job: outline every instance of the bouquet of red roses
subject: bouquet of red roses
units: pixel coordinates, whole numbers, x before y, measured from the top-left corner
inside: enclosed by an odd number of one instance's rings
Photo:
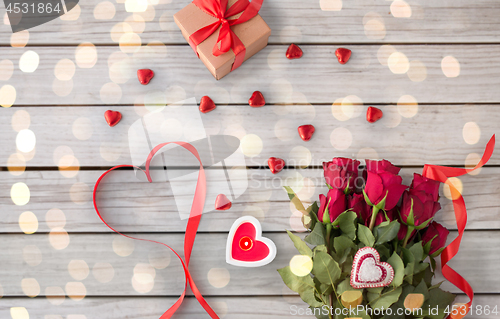
[[[444,249],[449,231],[433,219],[440,209],[439,198],[439,182],[415,173],[410,186],[403,185],[399,168],[385,160],[379,161],[366,160],[366,167],[359,173],[360,161],[344,158],[335,158],[331,161],[323,164],[325,181],[329,189],[327,195],[319,195],[319,204],[315,202],[306,209],[291,188],[285,187],[291,200],[303,215],[303,224],[310,231],[304,241],[292,233],[288,233],[300,255],[294,256],[288,266],[278,270],[285,284],[299,295],[310,307],[306,310],[318,318],[395,318],[422,318],[443,319],[449,312],[449,306],[456,296],[439,288],[440,284],[433,285],[431,281],[436,267],[434,259]]]

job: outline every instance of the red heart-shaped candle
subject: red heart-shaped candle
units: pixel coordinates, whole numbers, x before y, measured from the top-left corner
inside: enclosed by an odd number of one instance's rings
[[[263,94],[259,91],[254,91],[248,102],[250,106],[255,107],[261,107],[265,105],[266,103]]]
[[[350,58],[351,56],[351,50],[344,48],[338,48],[335,52],[335,54],[340,64],[346,64]]]
[[[210,97],[206,96],[203,96],[201,99],[199,107],[199,110],[203,113],[207,113],[215,109],[216,107],[215,103],[213,101]]]
[[[273,174],[279,173],[284,167],[285,166],[285,162],[283,159],[272,157],[271,156],[268,160],[268,165],[270,169]]]
[[[286,52],[286,57],[289,59],[297,59],[302,57],[303,56],[303,52],[300,47],[295,44],[291,43]]]
[[[305,141],[309,141],[312,137],[315,131],[315,127],[312,125],[303,125],[298,127],[298,132],[301,138]]]
[[[107,110],[104,114],[105,119],[109,126],[112,127],[118,124],[120,121],[122,117],[121,113],[117,111]]]
[[[377,121],[383,117],[383,112],[379,108],[373,107],[369,106],[371,107],[368,107],[366,115],[366,118],[368,122],[373,123]]]
[[[137,71],[137,75],[140,83],[144,85],[147,85],[154,76],[154,72],[150,69],[140,69]]]
[[[235,221],[230,231],[227,242],[226,251],[226,259],[227,263],[238,266],[247,267],[256,267],[265,265],[271,262],[276,257],[276,246],[270,239],[262,237],[262,231],[260,223],[255,217],[249,216],[244,216]]]
[[[232,204],[230,200],[223,194],[219,194],[216,199],[215,204],[215,209],[218,210],[227,210],[231,208]]]
[[[389,285],[392,281],[394,277],[394,271],[391,265],[385,262],[380,262],[380,256],[376,249],[369,247],[366,247],[359,249],[354,258],[351,273],[350,283],[352,287],[357,289],[383,287]]]

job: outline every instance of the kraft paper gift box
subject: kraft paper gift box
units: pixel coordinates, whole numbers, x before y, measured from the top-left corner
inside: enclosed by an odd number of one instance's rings
[[[231,29],[241,41],[246,49],[244,60],[245,61],[267,46],[268,39],[272,31],[259,14],[243,23],[231,26]],[[201,60],[216,79],[220,79],[232,71],[233,64],[235,61],[235,54],[231,49],[227,52],[219,56],[215,56],[212,52],[217,40],[221,26],[219,28],[195,48],[198,55]],[[191,35],[200,29],[217,21],[218,19],[204,11],[192,2],[174,15],[174,19],[181,31],[184,37],[188,42]],[[228,0],[228,9],[236,2],[236,0]],[[227,19],[236,19],[242,14],[240,13]],[[221,1],[219,0],[210,0],[213,1]]]

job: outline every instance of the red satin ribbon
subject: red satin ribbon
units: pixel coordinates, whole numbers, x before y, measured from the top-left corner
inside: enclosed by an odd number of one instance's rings
[[[159,319],[168,319],[172,317],[181,305],[185,297],[188,282],[196,298],[208,314],[214,319],[220,319],[208,304],[196,286],[188,269],[190,259],[196,235],[204,206],[206,193],[206,181],[204,169],[199,155],[195,147],[188,143],[184,142],[170,142],[157,145],[148,155],[145,167],[145,171],[138,167],[133,165],[120,165],[113,167],[102,174],[96,182],[93,192],[93,201],[94,207],[99,217],[105,225],[113,231],[125,237],[137,240],[145,241],[160,244],[170,249],[179,259],[183,267],[186,279],[184,290],[179,298]],[[198,160],[200,164],[198,179],[189,218],[186,229],[184,241],[184,259],[172,248],[164,243],[152,240],[137,238],[123,234],[111,227],[103,218],[98,209],[96,201],[96,195],[99,183],[109,173],[117,168],[128,167],[139,169],[145,173],[149,182],[152,182],[149,170],[151,160],[160,149],[169,144],[176,144],[184,148],[193,154]]]
[[[443,251],[441,255],[441,267],[443,276],[468,296],[470,300],[467,304],[467,314],[469,311],[473,300],[474,294],[473,290],[469,283],[459,274],[447,264],[458,252],[467,222],[467,214],[465,202],[461,194],[449,180],[449,177],[455,177],[464,175],[481,167],[486,164],[491,157],[495,146],[495,135],[493,135],[487,144],[483,156],[477,165],[471,169],[465,169],[432,165],[425,165],[423,171],[423,176],[449,185],[454,207],[456,220],[457,224],[458,234],[457,238],[450,243]]]
[[[217,21],[198,30],[189,37],[189,44],[197,54],[196,47],[203,42],[221,26],[217,41],[212,52],[214,56],[218,56],[232,49],[235,55],[235,59],[231,71],[239,67],[244,61],[246,49],[244,45],[238,37],[229,27],[246,22],[257,15],[261,7],[264,0],[254,0],[250,2],[247,0],[239,0],[227,10],[228,0],[194,0],[193,3],[199,8],[208,14],[216,18]],[[229,17],[242,13],[240,17],[236,19],[228,19]]]

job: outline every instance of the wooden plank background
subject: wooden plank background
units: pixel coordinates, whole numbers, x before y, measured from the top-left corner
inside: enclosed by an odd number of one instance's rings
[[[0,318],[21,319],[25,310],[32,319],[158,318],[176,299],[183,287],[180,263],[163,247],[139,242],[131,242],[109,232],[92,209],[91,192],[96,179],[110,166],[131,163],[128,135],[130,125],[157,107],[191,97],[212,96],[218,109],[201,117],[207,134],[228,134],[241,138],[241,150],[245,156],[248,176],[249,187],[228,212],[210,212],[203,216],[190,267],[197,284],[222,318],[290,318],[292,309],[305,309],[305,303],[284,285],[275,269],[285,266],[296,252],[283,230],[301,231],[298,212],[290,205],[282,186],[292,186],[307,204],[326,191],[322,177],[321,163],[335,156],[388,159],[403,168],[402,175],[406,184],[426,163],[461,167],[475,164],[490,136],[499,132],[500,6],[496,0],[343,1],[339,0],[290,1],[266,0],[260,14],[273,30],[269,46],[221,81],[215,81],[185,42],[171,16],[189,1],[169,0],[149,0],[146,12],[128,13],[124,1],[84,0],[65,16],[28,31],[12,34],[6,14],[0,24],[0,105],[13,107],[0,109],[0,241]],[[494,251],[500,244],[500,157],[496,152],[488,165],[477,174],[460,177],[470,216],[461,251],[452,264],[471,284],[477,293],[474,305],[494,307],[500,303],[500,280],[496,271],[499,260]],[[101,211],[109,222],[123,232],[162,241],[181,251],[186,220],[180,220],[169,183],[137,181],[132,171],[117,171],[102,184]],[[250,214],[260,219],[265,234],[279,246],[276,261],[262,268],[244,269],[225,264],[224,247],[227,233],[235,218]],[[452,230],[450,241],[456,236],[452,206],[443,188],[438,220]],[[208,317],[190,293],[177,318]],[[15,205],[10,191],[15,183],[24,183],[30,191],[27,204]],[[270,155],[285,159],[288,167],[278,175],[271,175],[266,165]],[[149,66],[157,75],[147,87],[137,83],[135,71]],[[109,129],[102,116],[106,109],[120,110],[124,117],[117,126]],[[374,124],[366,123],[364,113],[371,104],[383,109],[385,118]],[[255,89],[263,92],[269,105],[251,109],[246,102]],[[290,42],[300,43],[305,57],[290,62],[284,55]],[[299,140],[297,126],[312,123],[317,129],[311,142]],[[354,51],[347,65],[339,65],[333,53],[341,45]],[[38,64],[22,56],[30,50],[40,59]],[[158,117],[158,127],[169,120],[167,111]],[[188,171],[193,164],[171,160]],[[476,313],[468,318],[497,318]],[[457,293],[457,289],[446,282],[443,287]]]

